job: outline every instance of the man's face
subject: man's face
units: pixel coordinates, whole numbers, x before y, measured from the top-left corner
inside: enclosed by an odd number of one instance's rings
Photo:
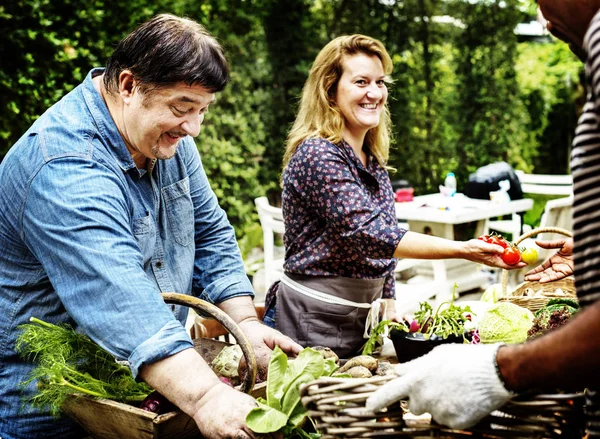
[[[128,93],[120,92],[124,102],[123,113],[123,123],[121,130],[128,148],[135,159],[169,159],[175,155],[179,141],[187,135],[194,137],[198,136],[206,111],[215,98],[214,93],[209,92],[201,86],[189,86],[183,83],[179,83],[173,86],[166,88],[153,89],[143,93],[134,85]]]
[[[600,1],[596,0],[538,0],[538,4],[541,12],[547,22],[547,28],[553,35],[569,44],[572,51],[581,58],[583,57],[583,39],[591,20],[600,6]]]

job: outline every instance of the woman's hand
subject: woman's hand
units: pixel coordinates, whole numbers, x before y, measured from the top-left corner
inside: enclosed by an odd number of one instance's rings
[[[573,274],[574,270],[573,249],[573,238],[567,238],[551,241],[535,241],[538,246],[545,249],[560,249],[557,252],[542,264],[526,273],[524,277],[526,281],[538,281],[542,283],[559,280]]]
[[[488,243],[478,239],[471,239],[471,240],[464,242],[464,258],[474,262],[481,263],[490,266],[510,270],[525,267],[527,264],[521,261],[513,265],[506,264],[502,259],[502,255],[505,249],[500,245]]]

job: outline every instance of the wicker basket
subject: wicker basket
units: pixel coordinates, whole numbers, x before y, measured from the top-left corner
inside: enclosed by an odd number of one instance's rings
[[[365,408],[365,400],[378,388],[394,378],[394,375],[362,379],[336,378],[322,378],[301,386],[302,402],[309,412],[309,416],[314,420],[323,439],[348,438],[387,438],[404,437],[421,438],[428,437],[449,438],[460,437],[501,438],[574,438],[581,439],[584,433],[583,394],[575,394],[531,395],[512,400],[499,410],[495,411],[471,429],[465,430],[454,430],[437,424],[426,417],[409,419],[409,403],[405,401],[391,406],[387,410],[374,413]]]
[[[524,282],[520,284],[511,292],[507,294],[508,277],[509,271],[503,269],[502,278],[502,285],[503,297],[498,300],[503,301],[507,301],[528,309],[534,312],[544,307],[549,300],[553,298],[565,298],[576,299],[575,287],[573,277],[568,277],[563,279],[542,284],[536,281],[532,282]],[[518,238],[514,243],[516,246],[526,239],[542,233],[555,233],[564,235],[568,237],[572,236],[571,232],[561,228],[549,227],[534,229]],[[563,294],[553,293],[558,289],[562,290]]]

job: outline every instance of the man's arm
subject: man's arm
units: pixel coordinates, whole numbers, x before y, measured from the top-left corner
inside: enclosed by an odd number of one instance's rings
[[[600,367],[600,301],[578,312],[565,326],[525,344],[504,346],[498,351],[497,360],[500,371],[508,389],[516,392],[532,389],[550,390],[569,388],[580,390],[586,387],[592,387],[600,385],[600,376],[597,372]]]
[[[194,349],[187,349],[150,365],[144,366],[140,369],[140,377],[192,418],[194,419],[204,437],[209,438],[246,438],[255,436],[245,424],[246,414],[257,405],[255,400],[250,396],[237,391],[221,382],[202,358]]]
[[[249,340],[254,349],[254,351],[257,361],[259,377],[264,380],[267,375],[267,370],[271,355],[271,350],[278,346],[286,353],[295,356],[302,350],[301,346],[288,337],[273,329],[263,324],[258,318],[252,299],[248,296],[238,296],[225,301],[218,304],[218,307],[228,314],[238,324]]]

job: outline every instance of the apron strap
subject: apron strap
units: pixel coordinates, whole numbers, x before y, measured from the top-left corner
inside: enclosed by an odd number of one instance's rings
[[[371,308],[367,316],[365,328],[363,338],[368,339],[373,331],[377,326],[380,322],[380,317],[382,314],[385,316],[387,309],[387,303],[385,299],[379,298],[371,303]]]
[[[347,306],[365,309],[369,309],[366,322],[363,338],[369,339],[373,329],[379,324],[381,312],[385,313],[387,309],[387,302],[383,299],[377,299],[371,303],[358,303],[321,292],[305,286],[291,279],[284,273],[280,280],[281,282],[299,293],[317,300],[327,303]]]

